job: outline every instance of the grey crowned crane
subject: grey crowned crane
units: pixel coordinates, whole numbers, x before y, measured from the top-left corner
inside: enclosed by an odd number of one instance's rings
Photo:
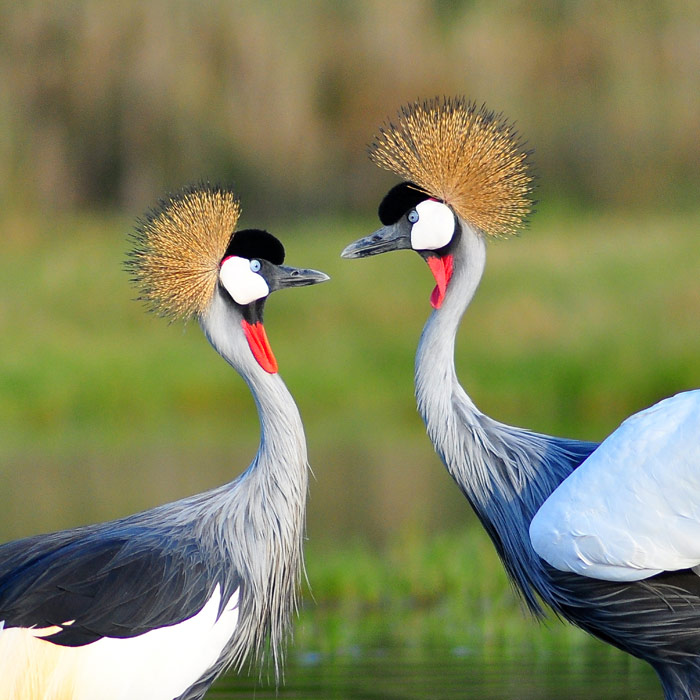
[[[384,227],[344,248],[343,257],[357,258],[399,249],[413,249],[427,261],[437,284],[431,298],[433,309],[420,338],[415,363],[415,391],[419,410],[436,451],[489,534],[508,573],[531,612],[542,615],[542,602],[559,615],[599,638],[649,662],[658,673],[667,699],[700,698],[700,390],[678,394],[628,419],[600,445],[545,435],[506,425],[481,413],[457,380],[454,361],[455,339],[462,315],[473,298],[485,266],[487,238],[513,234],[530,212],[531,178],[528,174],[528,154],[511,125],[501,116],[459,98],[430,100],[405,106],[394,121],[385,124],[370,147],[370,158],[402,179],[382,200],[378,215]]]
[[[243,473],[225,486],[117,520],[13,541],[0,546],[0,698],[42,700],[194,700],[202,698],[217,676],[232,664],[239,668],[247,661],[259,660],[268,648],[277,673],[283,661],[283,645],[291,624],[301,572],[308,471],[305,437],[298,409],[279,375],[262,322],[264,302],[273,290],[319,283],[329,278],[319,271],[283,266],[284,248],[276,238],[262,230],[235,230],[241,207],[231,191],[197,185],[164,200],[138,224],[127,266],[143,300],[156,312],[167,317],[196,317],[212,346],[244,378],[254,396],[261,424],[261,442],[254,460]]]

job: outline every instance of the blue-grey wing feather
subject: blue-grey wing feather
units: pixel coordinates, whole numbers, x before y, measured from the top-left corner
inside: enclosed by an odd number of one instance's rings
[[[43,638],[55,643],[68,646],[84,645],[105,636],[122,638],[134,636],[187,619],[202,609],[220,579],[210,551],[205,552],[196,540],[184,533],[127,526],[111,530],[84,528],[19,540],[0,547],[0,618],[6,627],[61,627],[60,631]],[[227,578],[227,588],[235,588],[240,582],[235,574]]]

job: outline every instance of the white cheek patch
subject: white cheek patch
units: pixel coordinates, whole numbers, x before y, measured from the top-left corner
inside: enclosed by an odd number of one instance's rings
[[[260,274],[253,272],[250,268],[250,261],[246,258],[231,256],[224,260],[220,268],[219,279],[233,299],[240,305],[245,305],[267,296],[270,291],[266,281]]]
[[[411,228],[411,245],[414,250],[436,250],[445,246],[451,241],[455,228],[454,216],[450,208],[443,203],[433,200],[425,200],[417,205],[416,210],[419,216],[418,221]]]

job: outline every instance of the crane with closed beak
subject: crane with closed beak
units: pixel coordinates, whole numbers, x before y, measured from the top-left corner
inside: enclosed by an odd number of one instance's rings
[[[261,426],[260,446],[250,466],[229,483],[209,491],[110,522],[24,538],[0,546],[0,699],[5,700],[199,700],[223,670],[259,660],[268,651],[278,676],[282,666],[284,644],[292,622],[303,563],[303,543],[308,470],[305,436],[298,408],[277,371],[277,364],[263,325],[263,309],[268,296],[275,290],[318,283],[328,279],[322,272],[283,266],[285,252],[281,242],[263,229],[236,230],[241,205],[231,190],[198,184],[164,199],[138,224],[126,266],[145,303],[156,313],[171,318],[196,318],[213,348],[243,377],[255,399]]]
[[[659,675],[667,700],[700,699],[700,389],[679,394],[629,418],[601,444],[554,437],[501,423],[481,412],[458,381],[453,357],[459,324],[476,291],[485,268],[487,239],[514,234],[529,214],[532,182],[528,167],[529,155],[509,121],[462,98],[434,99],[404,106],[393,121],[385,123],[369,150],[373,161],[403,179],[384,198],[378,208],[382,229],[345,247],[344,258],[358,258],[401,249],[415,250],[427,263],[437,284],[430,298],[433,309],[420,338],[415,363],[415,391],[418,408],[435,449],[488,533],[508,573],[531,612],[542,615],[543,603],[559,615],[599,638],[650,663]]]

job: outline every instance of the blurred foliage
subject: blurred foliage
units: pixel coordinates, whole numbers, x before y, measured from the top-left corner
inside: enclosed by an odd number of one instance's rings
[[[500,660],[528,659],[531,664],[584,656],[601,652],[610,658],[629,659],[632,665],[645,666],[571,625],[563,623],[552,615],[540,622],[527,612],[507,578],[502,565],[490,543],[477,530],[427,535],[418,529],[400,536],[379,555],[361,543],[347,543],[342,547],[308,545],[310,590],[305,591],[300,618],[295,630],[293,652],[301,655],[312,650],[326,658],[374,648],[432,651],[462,650],[462,654],[487,664]]]
[[[320,0],[316,2],[225,0],[85,0],[0,2],[0,222],[4,246],[0,264],[0,442],[1,540],[116,517],[215,486],[238,474],[255,454],[259,428],[249,390],[210,349],[195,324],[170,326],[142,313],[120,267],[131,221],[165,191],[199,179],[234,183],[244,205],[242,225],[270,226],[287,244],[289,263],[324,269],[333,280],[322,286],[275,295],[266,308],[267,329],[284,377],[303,412],[313,473],[308,511],[309,569],[317,605],[307,595],[296,639],[302,652],[329,654],[379,642],[411,649],[449,644],[498,654],[532,648],[545,660],[556,646],[579,662],[601,646],[562,626],[548,638],[521,616],[492,548],[432,450],[415,408],[411,381],[415,346],[429,307],[430,278],[418,256],[398,255],[357,262],[340,261],[342,246],[376,226],[369,217],[394,179],[368,163],[364,150],[379,125],[409,99],[461,93],[510,116],[536,153],[542,209],[522,239],[491,244],[485,279],[460,333],[456,359],[462,382],[482,410],[504,421],[555,434],[599,440],[629,414],[667,395],[699,385],[698,187],[700,180],[700,4],[682,0],[613,3],[602,0]],[[380,558],[366,543],[387,544]]]
[[[2,219],[4,238],[0,269],[0,486],[4,498],[0,524],[4,539],[118,516],[209,488],[233,478],[249,463],[257,447],[260,429],[247,385],[210,348],[196,324],[168,324],[142,310],[121,268],[130,222],[122,217],[58,215]],[[455,353],[461,381],[479,407],[499,420],[548,433],[600,440],[628,415],[664,397],[700,384],[698,320],[700,309],[698,213],[663,216],[588,213],[550,209],[539,214],[523,237],[492,243],[482,285],[462,324]],[[412,384],[413,358],[421,328],[428,315],[431,275],[419,256],[404,252],[357,261],[342,260],[338,254],[346,243],[372,230],[374,220],[318,217],[273,228],[286,245],[289,264],[319,268],[331,275],[330,283],[273,295],[266,306],[266,327],[284,379],[298,403],[305,424],[312,468],[308,519],[310,539],[337,542],[354,537],[384,543],[417,523],[428,533],[459,528],[472,521],[471,511],[434,453],[416,410]]]
[[[311,541],[307,547],[308,573],[312,590],[306,589],[288,653],[284,682],[278,698],[403,698],[412,700],[462,698],[467,687],[470,697],[544,700],[569,698],[616,700],[658,698],[659,683],[650,666],[552,617],[539,623],[526,613],[507,579],[496,553],[479,529],[427,535],[418,528],[398,537],[380,553],[359,541],[320,545]],[[277,697],[264,681],[232,673],[221,679],[213,690],[214,698]]]
[[[375,208],[378,194],[390,180],[365,160],[364,149],[379,124],[407,100],[439,94],[464,94],[514,119],[535,151],[544,195],[590,202],[668,209],[696,199],[700,170],[700,4],[683,0],[648,0],[614,3],[603,0],[418,0],[290,2],[190,0],[18,2],[3,1],[0,5],[0,194],[3,208],[43,206],[53,211],[77,206],[114,205],[139,212],[165,190],[199,178],[236,182],[248,212],[280,213]]]

